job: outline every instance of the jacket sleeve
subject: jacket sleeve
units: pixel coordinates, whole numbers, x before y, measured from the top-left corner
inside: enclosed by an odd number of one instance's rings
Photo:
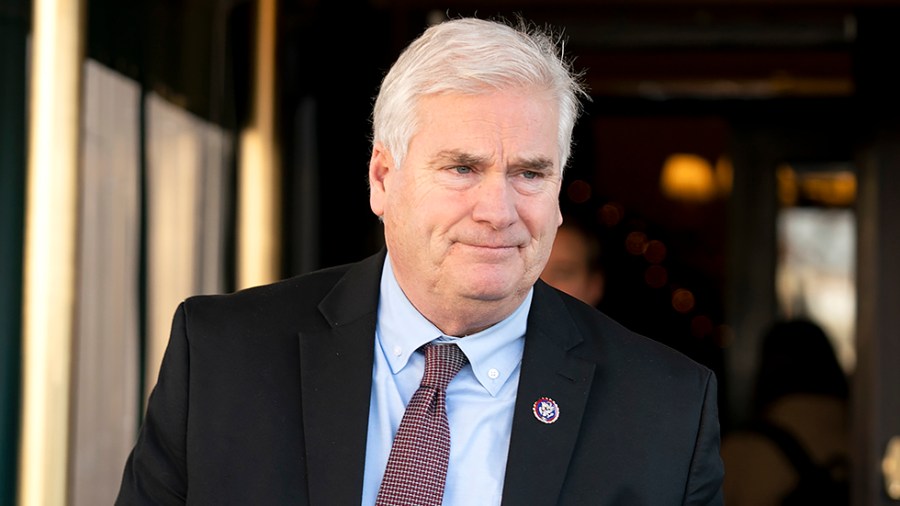
[[[146,413],[135,445],[126,462],[120,489],[116,502],[116,506],[135,505],[184,505],[187,492],[186,435],[188,403],[189,351],[184,303],[181,303],[174,316],[169,342],[163,358],[157,383],[150,396]]]
[[[718,410],[717,381],[714,373],[709,371],[696,442],[691,464],[685,496],[684,504],[694,506],[704,506],[708,505],[719,506],[723,505],[722,485],[724,477],[724,468],[720,452],[720,428],[718,418]]]

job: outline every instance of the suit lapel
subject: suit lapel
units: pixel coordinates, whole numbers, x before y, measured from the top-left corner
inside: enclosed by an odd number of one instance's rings
[[[596,366],[594,362],[578,358],[572,350],[582,342],[582,337],[557,293],[540,281],[535,286],[535,292],[529,315],[522,365],[514,416],[503,495],[503,504],[555,504],[563,484],[568,464],[575,446]],[[558,405],[559,415],[556,421],[548,424],[538,420],[533,411],[534,402],[543,397],[552,399]]]
[[[351,268],[319,305],[319,309],[331,327],[325,330],[300,332],[301,389],[309,494],[310,504],[359,505],[362,493],[368,415],[371,387],[374,340],[379,284],[384,255],[383,251]]]

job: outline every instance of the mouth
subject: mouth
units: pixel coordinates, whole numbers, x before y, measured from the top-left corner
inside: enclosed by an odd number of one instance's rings
[[[460,241],[456,243],[456,245],[471,252],[474,252],[479,255],[494,256],[504,256],[517,253],[521,247],[519,244],[505,244],[491,243],[469,242]]]
[[[495,249],[499,250],[506,249],[518,248],[518,245],[501,245],[487,244],[467,243],[463,243],[466,245],[471,247],[489,249]]]
[[[466,240],[457,240],[456,243],[467,247],[489,249],[499,249],[497,250],[519,248],[523,246],[520,242],[510,241],[482,241],[476,240],[472,241]]]

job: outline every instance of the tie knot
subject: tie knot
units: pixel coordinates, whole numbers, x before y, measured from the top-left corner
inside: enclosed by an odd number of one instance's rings
[[[426,358],[425,372],[421,382],[421,386],[433,387],[442,390],[446,389],[449,383],[468,361],[467,357],[456,344],[427,344],[424,349]]]

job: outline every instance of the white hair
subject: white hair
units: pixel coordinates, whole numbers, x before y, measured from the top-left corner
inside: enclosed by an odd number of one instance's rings
[[[565,167],[570,154],[574,125],[582,110],[581,98],[590,99],[581,82],[581,75],[572,71],[571,63],[565,59],[563,40],[548,28],[540,28],[519,19],[516,26],[504,21],[493,21],[474,18],[460,18],[442,22],[427,29],[405,49],[383,79],[373,110],[373,142],[380,142],[390,151],[397,166],[401,165],[412,137],[417,131],[417,107],[419,99],[424,96],[449,93],[477,94],[510,89],[523,89],[549,93],[557,102],[559,115],[558,140],[560,170]]]

